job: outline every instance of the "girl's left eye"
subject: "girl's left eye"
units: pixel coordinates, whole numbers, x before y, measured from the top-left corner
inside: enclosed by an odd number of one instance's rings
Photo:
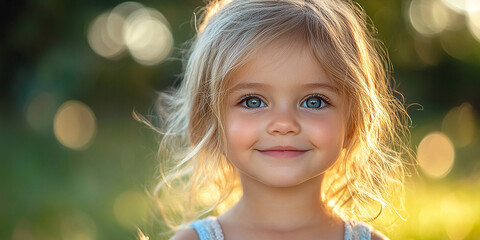
[[[301,107],[311,108],[315,108],[319,109],[324,107],[329,103],[321,97],[319,96],[312,96],[308,98],[303,102],[302,101]]]
[[[245,107],[248,108],[255,108],[266,107],[266,105],[259,97],[252,95],[250,95],[243,98],[240,103]]]

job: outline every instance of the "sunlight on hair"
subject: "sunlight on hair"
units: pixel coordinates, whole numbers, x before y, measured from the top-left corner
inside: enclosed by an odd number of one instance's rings
[[[447,175],[453,166],[455,153],[453,145],[449,138],[444,134],[439,132],[435,132],[429,134],[423,138],[418,147],[417,151],[417,159],[422,170],[425,173],[431,177],[436,178],[441,178]]]
[[[226,212],[229,209],[236,203],[237,203],[242,196],[242,192],[241,189],[237,188],[233,190],[229,196],[229,198],[219,204],[216,209],[216,213],[218,214],[222,214]]]
[[[32,95],[28,101],[25,110],[25,114],[26,120],[29,126],[33,129],[37,131],[43,131],[47,130],[51,126],[54,116],[56,108],[55,103],[55,97],[52,93],[46,92],[40,92]]]
[[[78,101],[67,101],[59,107],[54,119],[54,132],[57,139],[61,144],[72,149],[81,150],[88,148],[92,141],[96,133],[96,119],[92,110],[86,105]]]
[[[468,12],[476,12],[480,11],[480,1],[478,0],[441,0],[446,6],[453,10],[457,12],[463,13]]]
[[[451,18],[451,13],[445,5],[438,1],[434,0],[412,0],[410,4],[408,14],[410,22],[414,29],[421,34],[426,36],[430,36],[438,34],[442,32],[448,25]]]
[[[197,31],[203,31],[203,29],[210,18],[218,12],[222,7],[232,1],[230,0],[224,0],[222,1],[210,1],[206,7],[206,13],[203,20],[203,24],[199,26],[195,26]]]
[[[149,240],[149,237],[147,236],[142,232],[140,231],[142,230],[138,229],[138,238],[136,239],[141,240]]]
[[[119,37],[117,33],[122,26],[124,20],[122,16],[114,13],[105,12],[100,15],[93,21],[89,27],[87,36],[89,44],[93,51],[99,55],[106,58],[114,59],[121,55],[125,49],[125,46],[123,42],[123,38]]]
[[[472,106],[468,103],[463,103],[463,104],[450,110],[444,118],[442,124],[442,132],[446,133],[451,139],[455,146],[464,147],[472,143],[473,138],[475,130],[475,118]]]
[[[451,193],[441,200],[441,208],[440,210],[444,227],[448,235],[451,240],[458,240],[465,239],[472,229],[475,223],[475,212],[472,206],[475,206],[475,203],[469,202],[467,198],[462,194]]]
[[[216,202],[216,201],[220,196],[220,191],[214,184],[210,185],[204,189],[202,191],[199,195],[198,198],[198,202],[199,200],[200,204],[210,205]]]
[[[146,65],[154,65],[164,60],[171,52],[173,45],[173,37],[169,29],[168,23],[164,16],[159,12],[151,8],[144,8],[137,10],[131,14],[129,16],[126,20],[123,31],[125,42],[133,57],[138,63]]]
[[[146,196],[142,193],[138,191],[130,190],[123,193],[119,195],[115,201],[114,206],[114,213],[119,223],[126,228],[132,229],[143,222],[146,218],[149,211],[148,200]]]

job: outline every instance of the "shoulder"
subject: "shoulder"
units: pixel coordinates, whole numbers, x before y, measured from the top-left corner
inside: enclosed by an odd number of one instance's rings
[[[182,230],[173,236],[170,240],[199,240],[199,238],[196,232],[193,228],[187,228],[183,230]]]
[[[371,233],[371,240],[390,240],[387,237],[380,232],[375,230],[372,230]]]

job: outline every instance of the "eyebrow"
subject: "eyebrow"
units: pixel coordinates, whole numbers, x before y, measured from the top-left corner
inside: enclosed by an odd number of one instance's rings
[[[269,85],[262,83],[257,83],[254,82],[250,83],[241,83],[237,84],[231,88],[228,89],[228,92],[233,92],[248,89],[267,89]]]
[[[265,90],[263,89],[268,89],[270,85],[262,83],[250,82],[252,83],[240,83],[236,85],[229,89],[228,88],[228,92],[234,92],[247,89],[260,89]],[[338,88],[333,85],[326,83],[308,83],[303,85],[303,89],[305,90],[310,89],[315,89],[324,88],[334,92],[338,92],[339,90]]]
[[[339,90],[336,86],[331,84],[325,83],[309,83],[304,85],[304,89],[312,89],[325,88],[329,90],[334,92],[338,92]]]

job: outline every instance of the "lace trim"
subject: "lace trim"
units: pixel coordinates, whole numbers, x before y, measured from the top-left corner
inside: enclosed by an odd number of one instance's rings
[[[195,229],[200,239],[201,240],[224,240],[224,237],[220,226],[217,219],[214,217],[209,217],[202,220],[198,220],[193,223],[192,223],[191,227]]]
[[[363,222],[359,222],[354,220],[350,220],[350,221],[345,222],[345,233],[344,240],[370,240],[371,238],[371,227]]]

